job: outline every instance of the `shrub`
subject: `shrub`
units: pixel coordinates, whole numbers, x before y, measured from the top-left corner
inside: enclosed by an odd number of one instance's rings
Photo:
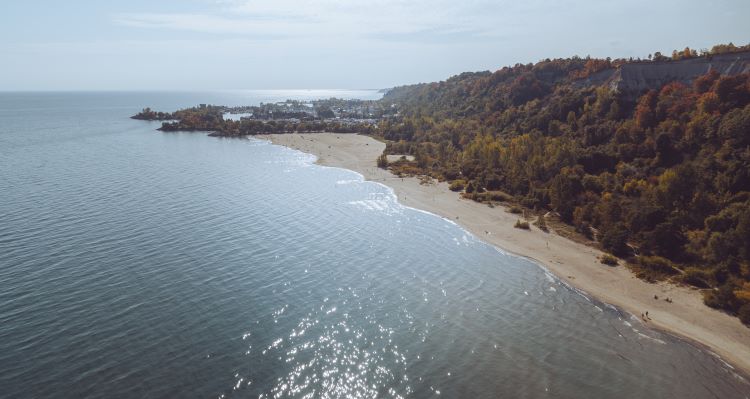
[[[492,202],[490,201],[499,202],[506,202],[511,198],[503,192],[493,191],[480,191],[478,190],[470,191],[473,183],[471,181],[466,187],[465,193],[463,195],[464,199],[465,198],[471,199],[477,202]]]
[[[601,255],[599,259],[601,263],[607,265],[614,266],[618,265],[618,259],[610,254],[606,254],[606,253]]]
[[[669,275],[673,275],[679,273],[677,269],[674,266],[672,262],[664,258],[657,256],[638,256],[638,264],[642,267],[651,271],[662,274]]]
[[[657,256],[638,256],[631,265],[637,277],[647,281],[652,282],[663,280],[671,276],[679,273],[672,262],[667,259]]]
[[[466,185],[466,181],[461,179],[459,179],[451,182],[449,188],[452,191],[462,191]]]
[[[388,162],[387,155],[384,153],[377,158],[377,166],[380,168],[387,168],[388,166]]]
[[[518,219],[514,226],[516,228],[527,230],[531,229],[530,228],[529,223],[525,221],[520,221],[522,220]]]
[[[538,199],[534,198],[525,197],[520,200],[522,206],[532,209],[538,206],[540,204],[539,203]]]
[[[710,286],[708,283],[709,278],[706,273],[702,270],[695,268],[688,268],[681,278],[682,282],[686,284],[694,286],[700,288],[709,288]]]
[[[460,175],[460,170],[452,168],[450,168],[443,171],[443,175],[446,180],[456,180],[461,174]],[[465,185],[465,180],[464,183]]]
[[[740,304],[734,293],[734,288],[731,284],[727,283],[714,290],[708,291],[704,293],[704,303],[710,307],[727,311],[734,314],[739,308]]]
[[[521,214],[522,212],[522,208],[518,206],[515,205],[510,207],[509,212],[515,214]]]
[[[620,223],[603,232],[600,240],[602,247],[617,256],[624,256],[628,254],[629,250],[627,243],[629,234],[627,229]]]
[[[738,299],[744,303],[750,303],[750,282],[745,282],[742,287],[741,287],[737,290],[734,291],[735,295]]]
[[[750,303],[746,303],[740,307],[739,312],[738,310],[738,315],[742,323],[747,324],[745,325],[750,325]]]
[[[481,202],[493,201],[498,202],[507,202],[511,198],[504,193],[499,191],[487,191],[485,192],[479,192],[477,195],[475,200]]]
[[[548,226],[547,226],[545,217],[542,215],[540,216],[539,216],[534,224],[541,230],[545,232],[549,232]]]

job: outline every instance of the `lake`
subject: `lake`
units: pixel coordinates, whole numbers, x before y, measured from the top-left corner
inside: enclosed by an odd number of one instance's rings
[[[366,181],[355,172],[315,165],[313,156],[253,139],[212,138],[202,133],[162,133],[155,130],[160,124],[128,119],[143,107],[166,111],[199,104],[250,105],[273,101],[335,97],[377,99],[376,90],[162,92],[0,93],[0,359],[0,397],[293,398],[379,397],[516,398],[747,398],[750,385],[717,357],[691,344],[641,326],[640,321],[568,287],[534,263],[485,244],[450,221],[400,205],[387,187]]]

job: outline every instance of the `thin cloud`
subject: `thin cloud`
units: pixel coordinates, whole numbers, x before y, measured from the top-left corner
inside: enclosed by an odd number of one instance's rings
[[[501,18],[475,11],[479,9],[497,8],[497,3],[484,0],[467,0],[459,5],[456,1],[440,0],[374,0],[356,3],[339,0],[314,0],[303,2],[292,0],[277,0],[272,2],[237,0],[222,0],[213,2],[213,9],[206,13],[190,14],[177,14],[133,13],[116,15],[113,20],[117,25],[144,29],[161,29],[232,35],[251,35],[284,38],[306,37],[311,38],[327,38],[337,40],[370,40],[414,42],[455,42],[480,40],[494,37]]]
[[[278,28],[278,21],[274,19],[267,19],[247,17],[241,18],[232,18],[214,15],[198,14],[176,14],[132,13],[130,14],[118,14],[113,17],[113,22],[117,25],[136,28],[151,29],[160,29],[198,32],[202,33],[223,34],[248,35],[266,39],[279,39],[290,36]]]
[[[458,27],[454,28],[446,28],[439,29],[437,28],[405,32],[381,32],[369,34],[368,36],[375,39],[390,42],[412,42],[428,44],[441,44],[471,42],[490,41],[498,41],[505,38],[502,36],[485,30],[475,29],[467,29]]]

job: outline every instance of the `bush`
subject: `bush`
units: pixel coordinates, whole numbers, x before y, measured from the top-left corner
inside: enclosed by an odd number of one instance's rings
[[[617,224],[603,233],[600,240],[602,247],[617,256],[625,256],[629,253],[629,249],[627,245],[627,242],[629,234],[627,229],[621,224]]]
[[[680,226],[671,222],[666,222],[656,225],[652,232],[645,233],[644,242],[644,249],[653,253],[673,259],[677,259],[679,256],[684,254],[683,247],[687,242],[686,238],[680,229]]]
[[[549,232],[549,229],[546,223],[546,221],[544,215],[540,215],[537,219],[534,224],[541,230],[545,232]]]
[[[466,184],[465,180],[458,179],[451,182],[449,188],[452,191],[461,191],[465,188]]]
[[[702,270],[695,268],[688,268],[681,278],[682,282],[686,284],[694,286],[700,288],[709,288],[710,286],[708,283],[709,278],[706,273]]]
[[[747,324],[745,325],[750,325],[750,303],[746,303],[740,307],[739,312],[738,310],[738,315],[742,323]]]
[[[477,201],[482,202],[490,201],[501,202],[506,202],[510,200],[510,197],[504,193],[499,191],[485,191],[487,192],[482,192],[477,195]]]
[[[667,259],[657,256],[638,256],[631,265],[637,277],[650,282],[654,282],[662,280],[679,273],[672,262]]]
[[[667,259],[657,256],[638,256],[638,264],[644,268],[654,272],[667,275],[672,275],[680,273],[674,266],[672,262]]]
[[[540,205],[538,199],[534,198],[525,197],[521,199],[521,205],[522,205],[527,208],[533,209]]]
[[[520,221],[522,220],[518,219],[514,226],[516,228],[527,230],[531,229],[529,223],[525,221]]]
[[[377,158],[377,166],[380,168],[387,168],[388,166],[388,164],[387,155],[384,153]]]
[[[523,209],[518,206],[515,205],[510,207],[509,212],[515,214],[520,214],[524,211],[521,210]]]
[[[740,306],[740,304],[734,293],[734,288],[731,284],[727,283],[714,290],[705,292],[704,295],[704,303],[713,308],[724,310],[731,313],[736,313]]]
[[[601,255],[599,259],[601,263],[607,265],[614,266],[618,265],[618,258],[615,257],[609,254],[606,254],[606,253]]]
[[[450,168],[443,171],[443,175],[446,180],[450,180],[450,181],[458,179],[461,174],[460,175],[460,170],[452,168]],[[464,183],[465,185],[465,180]]]
[[[484,192],[476,190],[470,191],[473,183],[471,181],[466,187],[465,193],[463,195],[464,198],[470,199],[482,203],[494,201],[495,202],[506,202],[510,200],[510,197],[505,194],[505,193],[497,191],[484,191]]]

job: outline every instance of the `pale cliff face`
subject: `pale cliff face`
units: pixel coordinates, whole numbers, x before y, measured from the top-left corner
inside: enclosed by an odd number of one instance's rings
[[[735,75],[750,72],[750,52],[737,53],[716,55],[711,57],[700,57],[678,61],[656,62],[646,62],[625,64],[617,68],[612,68],[598,72],[578,82],[578,86],[596,86],[605,85],[631,99],[635,99],[646,91],[653,89],[657,90],[668,83],[676,81],[689,85],[696,78],[705,74],[714,69],[722,75]]]

